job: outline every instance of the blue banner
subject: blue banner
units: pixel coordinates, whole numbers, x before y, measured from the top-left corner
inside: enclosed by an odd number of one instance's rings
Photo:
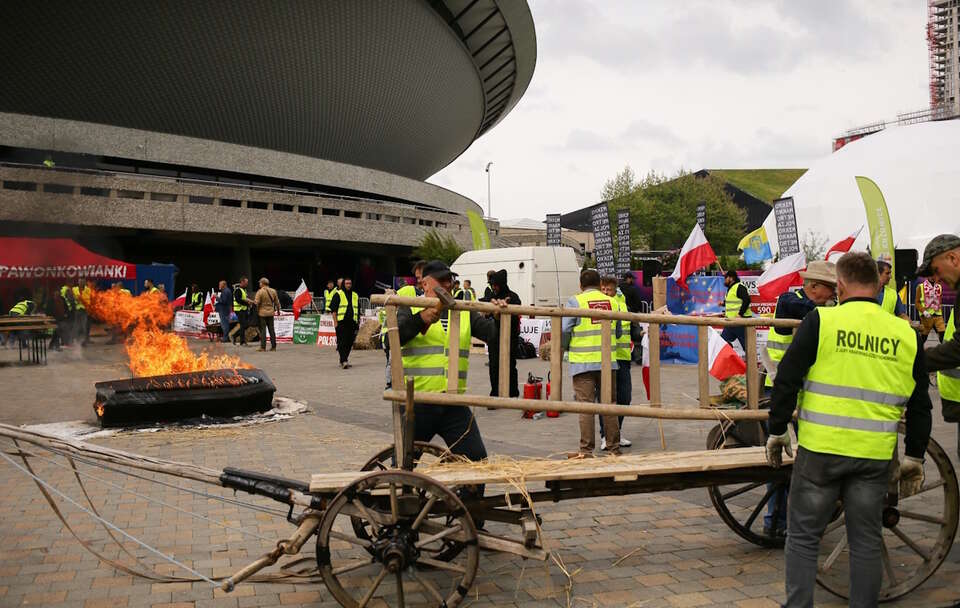
[[[723,312],[727,288],[723,285],[724,277],[716,276],[695,275],[687,279],[689,290],[681,289],[673,279],[667,278],[667,307],[671,313],[681,315],[707,315]],[[665,325],[661,327],[661,363],[694,364],[698,363],[697,326]]]

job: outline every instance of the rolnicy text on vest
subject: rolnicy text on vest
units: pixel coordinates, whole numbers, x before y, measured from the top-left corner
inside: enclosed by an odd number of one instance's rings
[[[836,344],[838,349],[842,352],[855,352],[859,354],[872,355],[879,354],[890,359],[895,359],[900,342],[900,339],[872,335],[838,329]]]

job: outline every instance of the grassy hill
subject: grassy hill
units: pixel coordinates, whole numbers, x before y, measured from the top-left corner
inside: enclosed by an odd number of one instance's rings
[[[768,203],[782,196],[785,191],[805,173],[807,169],[743,169],[719,170],[709,169],[710,174],[725,180],[731,184]]]

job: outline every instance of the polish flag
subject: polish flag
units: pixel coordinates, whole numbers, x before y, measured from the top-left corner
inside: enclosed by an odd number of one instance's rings
[[[757,288],[761,298],[767,300],[774,300],[791,287],[802,283],[799,272],[806,268],[806,260],[803,252],[799,252],[783,259],[770,266],[760,277],[757,284]]]
[[[746,373],[746,365],[730,344],[723,339],[718,331],[709,326],[708,331],[708,351],[709,373],[718,380],[722,381],[734,375]]]
[[[862,226],[855,232],[830,247],[825,255],[825,260],[829,260],[830,255],[833,253],[844,253],[848,252],[864,227]]]
[[[699,225],[695,224],[693,229],[682,247],[676,266],[671,276],[679,286],[687,290],[686,278],[698,270],[716,261],[716,256]]]
[[[301,278],[301,283],[295,293],[292,306],[295,319],[298,319],[300,315],[300,310],[312,302],[312,295],[308,290],[304,280]]]
[[[645,328],[643,337],[641,342],[642,350],[642,377],[648,401],[650,397],[650,380],[649,341],[647,328]]]
[[[211,292],[208,291],[206,295],[202,311],[203,317],[203,322],[206,326],[208,319],[209,315],[213,312],[213,303],[212,299]]]
[[[187,290],[186,290],[178,297],[169,303],[172,309],[176,308],[185,306],[186,302]]]

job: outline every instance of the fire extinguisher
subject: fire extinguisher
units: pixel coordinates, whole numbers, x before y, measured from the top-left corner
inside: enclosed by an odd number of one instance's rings
[[[542,378],[534,376],[533,374],[528,372],[528,377],[523,389],[523,399],[540,400],[542,397]],[[538,412],[538,410],[523,410],[523,418],[533,419]]]
[[[551,378],[549,370],[548,372],[546,388],[546,399],[549,401],[551,393]],[[546,412],[546,416],[550,418],[556,418],[560,416],[560,412],[548,409]]]

